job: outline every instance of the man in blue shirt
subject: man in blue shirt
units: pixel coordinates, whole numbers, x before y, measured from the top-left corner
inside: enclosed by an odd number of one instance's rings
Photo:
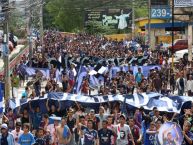
[[[93,123],[95,123],[91,120],[88,120],[87,125],[88,128],[87,128],[83,130],[84,138],[84,145],[99,145],[98,136],[97,131],[93,129]]]
[[[155,136],[157,132],[156,127],[154,122],[151,122],[150,125],[149,129],[146,130],[146,133],[144,145],[155,145]]]
[[[30,126],[30,125],[26,123],[23,125],[23,129],[24,133],[19,137],[18,143],[21,145],[33,145],[35,143],[34,136],[29,132]]]

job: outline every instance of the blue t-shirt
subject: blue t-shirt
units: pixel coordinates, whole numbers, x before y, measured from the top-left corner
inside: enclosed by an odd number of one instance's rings
[[[155,145],[155,134],[150,134],[146,133],[144,145]]]
[[[22,134],[19,138],[18,143],[21,145],[31,145],[35,143],[34,136],[30,133],[26,133],[28,134]]]
[[[90,130],[87,128],[83,130],[84,132],[84,145],[94,145],[95,140],[98,138],[97,131],[95,130]]]
[[[135,78],[137,83],[141,83],[143,74],[138,72],[138,74],[137,72]]]

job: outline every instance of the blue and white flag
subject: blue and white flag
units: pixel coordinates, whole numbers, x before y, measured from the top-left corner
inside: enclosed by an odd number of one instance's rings
[[[78,102],[86,107],[90,106],[93,107],[99,106],[101,103],[118,101],[130,106],[137,108],[139,108],[143,106],[146,110],[151,110],[154,108],[152,107],[157,107],[159,111],[173,112],[180,113],[183,104],[189,101],[193,101],[192,97],[180,96],[166,97],[161,94],[157,93],[144,93],[140,94],[122,95],[116,95],[96,96],[87,96],[79,94],[71,94],[59,92],[52,92],[48,94],[47,94],[42,98],[37,97],[32,100],[30,99],[19,101],[17,100],[10,103],[15,103],[15,105],[11,104],[16,108],[28,104],[29,101],[33,101],[36,104],[40,104],[45,105],[47,103],[40,103],[45,101],[47,99],[55,101],[59,101],[65,105],[61,105],[62,109],[66,109],[66,107],[70,105],[69,104],[65,104],[71,102],[71,103],[76,102]],[[45,106],[41,106],[41,108],[46,108]]]

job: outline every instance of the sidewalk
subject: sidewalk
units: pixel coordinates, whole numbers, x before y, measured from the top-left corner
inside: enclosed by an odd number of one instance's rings
[[[24,46],[25,45],[20,45],[16,46],[16,47],[9,56],[9,58],[12,58],[13,55],[14,57],[14,55],[19,53]],[[3,68],[4,64],[3,58],[0,58],[0,70]]]

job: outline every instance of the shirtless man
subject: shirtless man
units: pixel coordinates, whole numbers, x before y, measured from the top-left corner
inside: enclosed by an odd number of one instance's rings
[[[68,144],[70,141],[72,136],[70,131],[67,125],[66,124],[66,119],[68,118],[63,117],[61,121],[61,125],[56,128],[56,132],[58,139],[58,145],[68,145]]]

